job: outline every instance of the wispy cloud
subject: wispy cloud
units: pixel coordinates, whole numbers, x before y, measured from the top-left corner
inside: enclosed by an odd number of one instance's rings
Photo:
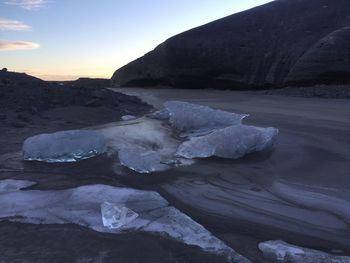
[[[36,43],[24,41],[14,41],[0,40],[0,51],[9,51],[22,50],[26,50],[35,49],[40,47],[40,45]]]
[[[23,30],[27,30],[31,28],[29,25],[27,25],[20,21],[15,20],[11,20],[2,18],[0,18],[0,30],[16,30],[20,31]]]
[[[29,10],[33,10],[38,9],[45,7],[45,5],[49,2],[46,0],[8,0],[4,2],[5,4],[18,6],[25,9]]]

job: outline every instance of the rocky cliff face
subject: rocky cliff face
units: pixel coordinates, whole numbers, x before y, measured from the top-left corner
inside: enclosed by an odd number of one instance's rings
[[[255,88],[281,87],[287,85],[298,85],[340,82],[350,82],[350,0],[277,0],[268,4],[218,20],[175,36],[169,39],[144,56],[136,60],[116,71],[112,78],[115,84],[122,85],[151,85],[164,84],[176,87],[207,88],[205,87],[240,89]]]

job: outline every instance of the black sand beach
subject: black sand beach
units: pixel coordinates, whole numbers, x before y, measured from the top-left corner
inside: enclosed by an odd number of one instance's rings
[[[150,111],[151,107],[136,102],[134,109],[128,105],[127,111],[120,107],[114,112],[103,107],[69,106],[43,111],[40,115],[31,117],[25,127],[14,127],[12,123],[16,110],[10,112],[1,124],[2,133],[1,140],[0,171],[1,179],[12,179],[31,180],[37,182],[31,189],[46,190],[63,189],[92,184],[105,184],[157,191],[174,206],[201,224],[237,251],[255,262],[265,262],[257,247],[259,242],[274,239],[281,239],[295,244],[329,252],[336,251],[344,255],[349,255],[349,227],[341,225],[342,219],[336,211],[304,205],[293,196],[285,196],[274,183],[282,182],[290,186],[296,185],[308,191],[320,191],[326,196],[346,196],[350,188],[348,183],[349,157],[350,104],[348,100],[338,100],[267,95],[237,92],[207,90],[200,93],[188,90],[117,89],[127,94],[135,95],[157,108],[165,101],[174,99],[188,101],[226,110],[251,114],[245,123],[263,126],[274,126],[281,130],[273,151],[249,155],[237,161],[223,160],[214,158],[198,161],[195,165],[147,175],[139,175],[125,168],[117,172],[113,167],[114,157],[103,156],[71,164],[48,164],[23,162],[20,150],[23,139],[33,134],[93,126],[103,123],[117,121],[125,112],[140,116]],[[88,229],[72,225],[39,226],[24,224],[0,222],[0,245],[4,262],[47,262],[47,257],[53,262],[114,262],[119,259],[123,262],[141,262],[145,256],[153,262],[224,262],[225,259],[202,252],[199,248],[185,246],[174,241],[147,234],[133,234],[113,235],[96,233]],[[335,223],[334,227],[327,226],[327,219]]]

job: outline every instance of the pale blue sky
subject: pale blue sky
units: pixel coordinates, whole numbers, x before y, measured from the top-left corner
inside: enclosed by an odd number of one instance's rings
[[[7,67],[11,70],[25,72],[47,79],[73,79],[81,76],[100,77],[110,77],[116,69],[144,54],[168,38],[184,31],[234,13],[260,5],[272,0],[130,0],[7,0],[0,0],[0,67]]]

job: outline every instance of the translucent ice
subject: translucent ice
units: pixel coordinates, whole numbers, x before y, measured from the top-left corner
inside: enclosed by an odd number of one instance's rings
[[[186,158],[204,158],[214,156],[225,158],[236,159],[253,152],[262,150],[272,145],[274,137],[278,134],[278,129],[274,128],[261,128],[252,126],[240,125],[235,125],[223,129],[217,130],[208,135],[197,137],[193,137],[188,141],[186,141],[180,145],[177,151],[177,155]]]
[[[123,232],[139,231],[168,236],[180,242],[190,245],[195,245],[208,252],[226,256],[233,262],[242,263],[248,263],[249,261],[210,233],[209,231],[175,208],[170,206],[167,201],[156,192],[139,190],[101,185],[92,185],[69,189],[52,191],[44,191],[32,190],[20,191],[20,187],[26,187],[34,183],[26,181],[11,181],[12,191],[2,191],[10,181],[0,181],[0,220],[37,224],[77,224],[100,232],[117,234]],[[101,211],[104,216],[105,220],[101,220]],[[139,214],[137,218],[134,213]]]
[[[101,128],[100,132],[104,135],[107,140],[107,145],[110,150],[118,153],[121,164],[138,172],[147,173],[164,170],[170,167],[169,165],[178,165],[182,164],[174,160],[174,155],[181,142],[172,137],[169,128],[164,126],[161,121],[147,118],[140,118],[134,123],[130,124],[107,126]]]
[[[242,119],[248,115],[231,113],[185,102],[169,101],[164,104],[165,108],[146,117],[130,122],[124,122],[109,124],[93,128],[96,131],[65,131],[52,134],[44,134],[32,137],[25,141],[23,147],[24,159],[51,162],[71,162],[92,157],[98,154],[104,153],[107,148],[109,154],[113,155],[117,153],[121,164],[139,173],[147,173],[166,170],[171,166],[189,165],[195,161],[189,162],[189,159],[199,157],[203,158],[213,156],[228,158],[238,158],[248,153],[261,150],[269,146],[278,129],[245,126],[241,124]],[[125,121],[135,117],[127,115],[122,117]],[[173,136],[174,131],[184,138],[180,139]],[[161,120],[169,119],[170,127]]]
[[[23,156],[25,160],[32,160],[48,162],[73,162],[93,157],[99,154],[104,153],[106,149],[104,136],[100,133],[95,131],[74,130],[70,131],[65,131],[49,134],[42,134],[28,138],[24,141],[22,151],[23,149]]]
[[[138,216],[139,215],[130,209],[124,206],[122,206],[108,202],[105,202],[101,204],[101,211],[103,224],[104,226],[109,228],[110,229],[118,229],[131,222],[135,220]]]
[[[169,111],[169,120],[172,126],[172,128],[181,133],[185,137],[191,135],[197,135],[206,134],[216,129],[228,127],[228,126],[241,124],[242,119],[249,115],[239,114],[233,113],[220,110],[216,110],[205,106],[178,101],[169,101],[164,104],[165,110],[161,116],[166,115],[165,113]]]
[[[228,247],[221,241],[216,238],[201,225],[195,222],[189,217],[173,207],[168,207],[158,210],[151,213],[154,216],[159,218],[150,224],[145,228],[147,231],[164,234],[172,237],[176,237],[176,239],[181,240],[185,243],[191,245],[196,245],[202,247],[206,251],[217,254],[226,255],[230,262],[249,263],[250,261],[235,252],[235,251]]]
[[[338,256],[331,255],[320,251],[295,246],[279,240],[274,241],[270,241],[259,243],[259,248],[263,253],[265,257],[272,259],[278,262],[303,263],[350,263],[350,257]]]
[[[126,148],[119,150],[118,154],[121,164],[137,172],[142,173],[150,173],[150,172],[166,170],[169,166],[163,163],[162,164],[161,156],[158,152],[141,147],[129,147],[131,148]]]

